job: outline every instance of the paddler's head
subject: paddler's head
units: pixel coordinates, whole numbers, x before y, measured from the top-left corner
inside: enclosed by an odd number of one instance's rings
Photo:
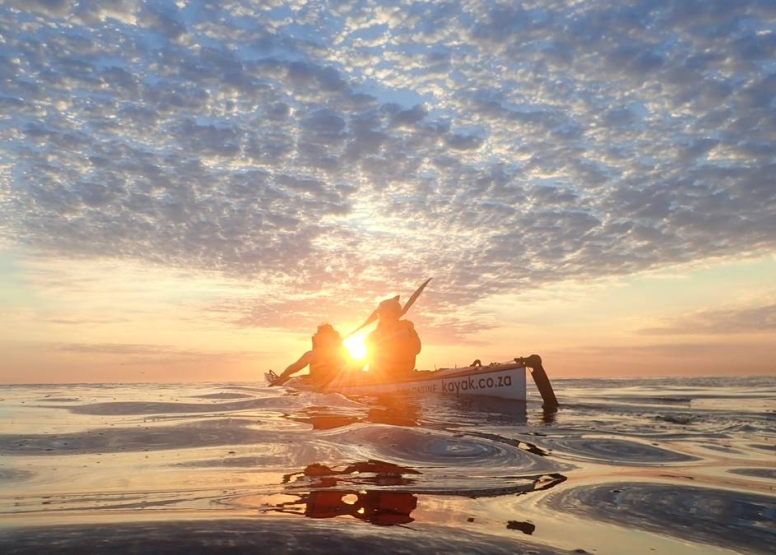
[[[399,297],[398,295],[390,299],[383,301],[378,305],[377,312],[380,321],[398,321],[402,314],[402,307],[399,301]]]
[[[319,325],[315,334],[312,338],[313,346],[316,347],[335,346],[341,344],[342,340],[340,334],[334,327],[327,323]]]

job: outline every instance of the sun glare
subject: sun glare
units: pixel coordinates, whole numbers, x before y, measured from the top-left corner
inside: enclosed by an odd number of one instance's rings
[[[357,335],[347,339],[343,342],[350,356],[355,360],[360,361],[365,359],[367,355],[367,349],[364,341],[365,337]]]

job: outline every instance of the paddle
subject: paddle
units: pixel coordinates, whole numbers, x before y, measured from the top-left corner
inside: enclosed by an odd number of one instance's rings
[[[362,325],[346,335],[343,339],[347,339],[355,334],[359,331],[375,321],[378,315],[377,308],[373,312]]]
[[[406,314],[409,309],[414,303],[420,295],[427,285],[433,278],[430,278],[424,282],[412,295],[404,306],[401,313],[402,317],[405,313]]]
[[[403,316],[411,307],[423,291],[427,285],[433,278],[429,278],[413,293],[404,306],[400,315]],[[376,308],[363,324],[345,336],[346,339],[352,336],[365,327],[377,320],[378,312]],[[394,299],[398,300],[399,296],[395,296]]]
[[[283,384],[290,380],[293,376],[293,374],[302,369],[312,362],[312,351],[307,351],[296,361],[290,365],[279,376],[271,370],[265,373],[265,378],[269,383],[270,386],[278,386]]]

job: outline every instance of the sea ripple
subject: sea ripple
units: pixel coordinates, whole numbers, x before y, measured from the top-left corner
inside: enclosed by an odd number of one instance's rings
[[[746,550],[753,553],[771,553],[776,541],[776,498],[745,492],[657,483],[625,482],[570,488],[550,494],[544,501],[550,507],[558,511],[584,516],[596,521],[606,521],[625,526],[670,535],[684,540]]]

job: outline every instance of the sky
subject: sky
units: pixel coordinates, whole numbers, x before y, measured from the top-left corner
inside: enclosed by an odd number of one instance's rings
[[[380,300],[399,294],[405,301],[426,278],[434,278],[408,313],[424,343],[417,367],[429,369],[539,354],[551,378],[776,374],[776,4],[771,0],[379,1],[6,0],[0,12],[0,383],[261,381],[267,369],[281,370],[307,348],[316,325],[329,321],[345,334],[362,323]]]

